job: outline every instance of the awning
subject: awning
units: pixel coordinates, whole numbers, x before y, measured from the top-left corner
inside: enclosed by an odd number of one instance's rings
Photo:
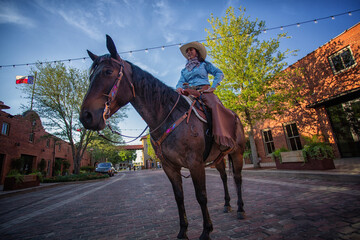
[[[360,87],[358,88],[352,89],[330,97],[313,103],[306,106],[308,108],[317,108],[322,106],[326,106],[325,107],[336,105],[345,102],[355,99],[360,98]]]

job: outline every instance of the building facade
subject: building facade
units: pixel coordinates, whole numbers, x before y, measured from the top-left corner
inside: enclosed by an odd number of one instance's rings
[[[12,167],[13,162],[17,161],[22,172],[26,174],[30,173],[36,170],[43,169],[47,176],[51,176],[55,175],[54,168],[57,163],[60,174],[65,168],[65,164],[70,165],[68,170],[69,174],[73,172],[73,158],[70,144],[46,132],[42,125],[40,118],[36,112],[32,111],[28,111],[21,115],[12,115],[7,113],[0,109],[0,125],[2,129],[0,136],[0,184],[3,184],[5,177]],[[80,166],[85,166],[90,165],[90,155],[85,153]]]
[[[290,107],[286,113],[280,116],[275,116],[275,119],[263,121],[256,124],[256,128],[255,139],[258,150],[259,157],[261,162],[267,162],[272,161],[270,154],[276,149],[283,147],[293,151],[302,149],[305,143],[306,137],[319,136],[325,141],[331,144],[337,158],[360,157],[360,45],[360,22],[298,61],[285,70],[298,69],[302,71],[302,76],[291,81],[301,87],[299,94],[301,100],[292,107]]]

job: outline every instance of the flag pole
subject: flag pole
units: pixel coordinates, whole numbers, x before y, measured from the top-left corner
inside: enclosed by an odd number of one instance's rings
[[[32,110],[33,106],[33,100],[35,88],[37,73],[37,71],[35,71],[34,78],[33,86],[31,100],[31,105],[30,110]]]

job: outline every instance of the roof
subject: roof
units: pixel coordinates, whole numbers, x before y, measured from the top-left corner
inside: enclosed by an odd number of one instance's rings
[[[358,88],[352,89],[341,93],[321,100],[310,104],[305,107],[310,108],[316,108],[322,106],[330,106],[338,104],[344,102],[352,100],[360,97],[360,87]]]

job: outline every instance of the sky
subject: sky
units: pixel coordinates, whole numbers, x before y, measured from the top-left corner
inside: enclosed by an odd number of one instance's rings
[[[348,12],[360,9],[360,1],[356,0],[301,0],[185,0],[0,0],[0,67],[0,100],[12,108],[4,110],[13,115],[22,114],[25,110],[20,105],[31,107],[14,81],[17,75],[27,76],[30,72],[31,63],[38,62],[66,60],[65,65],[88,70],[91,64],[86,52],[87,49],[98,55],[107,54],[105,33],[112,37],[122,58],[131,62],[149,72],[169,86],[175,87],[186,61],[181,54],[177,44],[205,40],[207,35],[205,29],[210,29],[211,25],[207,20],[212,16],[221,18],[225,16],[226,10],[230,5],[235,8],[236,15],[239,15],[238,7],[246,7],[245,14],[252,20],[264,20],[267,28],[279,27],[260,35],[263,40],[275,38],[277,34],[285,32],[291,37],[280,42],[280,50],[298,50],[297,56],[290,56],[285,62],[291,65],[360,21],[360,11],[318,21],[317,23],[311,22],[285,28],[281,31],[280,27]],[[119,123],[124,135],[138,136],[147,125],[131,106],[127,112],[128,117]],[[137,50],[150,48],[148,52]],[[160,46],[169,46],[162,50]],[[138,140],[131,144],[140,144]],[[78,58],[82,60],[68,60]]]

